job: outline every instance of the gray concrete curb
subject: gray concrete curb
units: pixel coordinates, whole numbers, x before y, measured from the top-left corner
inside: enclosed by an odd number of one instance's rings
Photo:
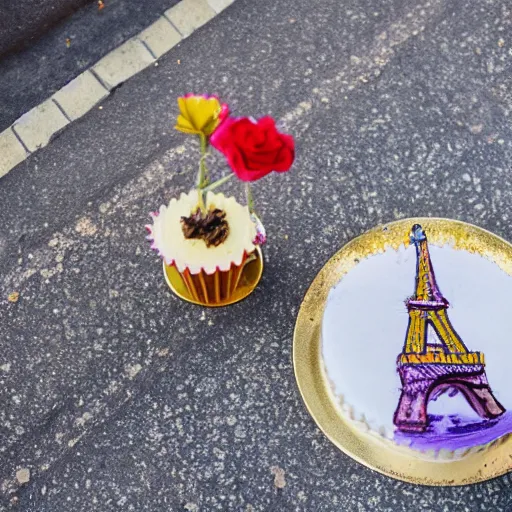
[[[0,178],[22,162],[30,155],[50,142],[54,135],[85,114],[110,94],[111,90],[152,64],[175,46],[234,2],[234,0],[183,0],[169,9],[151,25],[106,55],[102,59],[64,86],[52,96],[20,117],[8,128],[0,133]]]

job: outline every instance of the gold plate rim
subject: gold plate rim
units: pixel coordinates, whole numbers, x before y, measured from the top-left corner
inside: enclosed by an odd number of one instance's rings
[[[181,299],[187,302],[204,307],[222,307],[231,305],[241,301],[246,298],[254,291],[261,279],[264,267],[264,260],[262,250],[260,246],[256,246],[255,252],[257,257],[255,261],[247,263],[242,272],[242,276],[247,276],[247,270],[250,265],[257,265],[256,272],[252,271],[252,275],[248,284],[238,287],[229,299],[217,303],[205,304],[194,299],[185,289],[181,290],[179,284],[174,282],[176,277],[169,276],[169,272],[174,268],[166,264],[165,260],[163,260],[163,271],[165,280],[168,286],[175,295]],[[178,274],[177,269],[175,274]]]
[[[455,247],[475,252],[483,253],[508,274],[512,276],[512,245],[502,238],[480,227],[460,221],[440,218],[417,217],[404,219],[377,226],[348,242],[330,258],[314,279],[306,293],[297,316],[293,341],[293,365],[298,388],[309,413],[327,438],[344,453],[363,465],[389,477],[413,484],[432,486],[459,486],[482,482],[505,474],[512,470],[512,435],[506,436],[497,441],[486,450],[468,455],[461,460],[451,461],[430,461],[418,458],[408,452],[398,449],[375,436],[365,434],[341,415],[334,403],[321,366],[320,345],[320,327],[328,292],[356,262],[346,260],[365,248],[367,255],[383,250],[387,247],[397,247],[405,241],[412,225],[418,223],[424,227],[433,243],[453,243]]]

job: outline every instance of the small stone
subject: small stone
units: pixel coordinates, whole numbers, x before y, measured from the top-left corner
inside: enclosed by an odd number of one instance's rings
[[[75,446],[78,441],[79,441],[81,436],[78,437],[73,439],[72,439],[68,441],[68,447],[72,448],[73,447]]]
[[[75,425],[82,427],[92,418],[92,416],[89,412],[85,412],[83,415],[75,420]]]
[[[11,292],[8,297],[8,301],[12,303],[16,303],[19,299],[19,292]]]
[[[505,44],[504,38],[503,40],[501,37],[498,41],[498,47],[502,48]]]
[[[30,470],[27,468],[20,468],[16,473],[16,479],[18,480],[19,484],[24,484],[29,482],[30,480]]]
[[[234,434],[236,438],[242,439],[246,437],[246,433],[242,425],[241,424],[237,424],[234,430]]]
[[[91,219],[86,217],[82,217],[77,223],[75,227],[75,230],[82,235],[87,236],[93,236],[97,231],[97,227],[92,223]]]
[[[272,466],[271,468],[271,472],[274,476],[274,483],[275,487],[279,489],[283,489],[286,485],[285,476],[285,471],[281,468],[278,466]]]
[[[141,371],[142,367],[141,365],[137,363],[138,364],[132,365],[127,365],[125,368],[126,374],[128,375],[129,379],[132,379]]]

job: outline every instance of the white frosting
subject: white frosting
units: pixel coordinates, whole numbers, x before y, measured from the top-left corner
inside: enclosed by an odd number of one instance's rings
[[[391,249],[364,259],[344,276],[329,293],[323,318],[322,333],[322,352],[325,370],[337,396],[354,420],[366,423],[371,430],[392,439],[394,432],[393,417],[400,395],[400,381],[396,368],[396,358],[403,348],[409,316],[404,301],[415,292],[416,255],[414,246],[402,247],[397,251]],[[512,315],[512,279],[495,264],[481,256],[447,246],[441,248],[428,243],[438,285],[443,295],[450,303],[448,314],[451,322],[469,350],[484,352],[486,362],[486,373],[495,397],[508,410],[512,410],[511,366],[512,362],[512,330],[510,326]],[[429,403],[428,413],[443,415],[459,413],[465,416],[476,415],[460,394],[453,397],[444,395]]]
[[[239,266],[245,253],[249,254],[254,251],[256,247],[253,242],[257,234],[255,225],[250,216],[248,208],[239,204],[234,198],[208,192],[206,200],[207,208],[213,207],[224,210],[229,227],[229,235],[223,243],[215,247],[207,247],[205,242],[200,239],[185,239],[180,221],[182,216],[188,217],[191,213],[195,212],[198,206],[198,190],[193,190],[186,194],[182,193],[179,200],[173,198],[167,207],[162,204],[157,215],[153,215],[153,226],[146,226],[150,232],[149,238],[153,240],[152,247],[158,250],[168,265],[175,264],[178,270],[182,273],[187,267],[192,274],[198,274],[203,268],[206,273],[213,274],[218,268],[222,271],[229,270],[232,264]]]

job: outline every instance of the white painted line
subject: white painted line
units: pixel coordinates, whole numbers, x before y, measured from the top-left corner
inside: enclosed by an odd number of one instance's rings
[[[234,0],[207,0],[209,5],[214,9],[217,14],[224,10],[226,8],[234,2]]]
[[[122,83],[153,63],[155,59],[140,40],[132,38],[105,56],[96,64],[91,68],[94,72],[102,81],[109,90]]]
[[[163,55],[228,6],[236,0],[182,0],[177,4],[167,10],[162,17],[137,35],[109,53],[93,66],[70,82],[45,101],[19,118],[10,128],[0,133],[0,177],[6,174],[13,168],[27,158],[27,149],[31,153],[48,144],[52,136],[71,122],[82,116],[107,96],[111,90],[150,65]]]
[[[51,98],[49,98],[39,105],[22,116],[14,123],[13,128],[29,151],[33,152],[42,147],[47,145],[54,134],[66,126],[69,122]]]
[[[185,38],[194,31],[206,23],[215,16],[215,12],[210,6],[206,0],[183,0],[165,12],[165,15]]]
[[[0,178],[9,172],[14,167],[23,161],[27,157],[27,153],[25,149],[21,144],[11,128],[8,129],[0,133]]]
[[[146,44],[155,58],[159,58],[179,43],[182,39],[180,34],[171,24],[168,19],[163,16],[142,32],[136,37]]]
[[[81,117],[103,99],[108,96],[109,92],[103,86],[89,70],[87,70],[70,82],[56,93],[54,94],[53,98],[72,121]]]

